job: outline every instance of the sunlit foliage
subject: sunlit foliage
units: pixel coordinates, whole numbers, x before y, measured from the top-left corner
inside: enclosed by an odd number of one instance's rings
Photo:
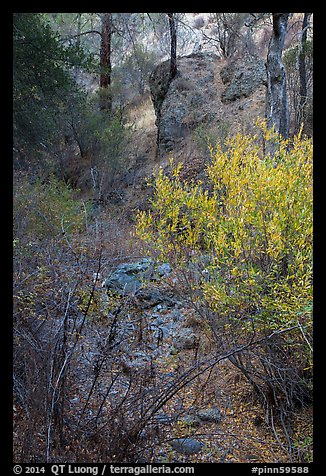
[[[312,288],[312,141],[298,135],[291,143],[280,138],[262,123],[260,127],[265,141],[279,141],[278,153],[273,157],[263,153],[261,133],[253,136],[238,134],[227,139],[223,148],[219,146],[211,149],[212,161],[207,170],[209,180],[208,184],[182,182],[180,178],[181,164],[172,166],[172,175],[165,174],[161,168],[155,180],[155,193],[150,211],[138,213],[138,234],[160,252],[162,259],[168,259],[176,269],[194,269],[194,264],[205,263],[193,284],[198,300],[204,300],[219,317],[228,316],[237,319],[245,315],[254,316],[256,330],[285,328],[297,324],[298,318],[306,332],[311,332]]]

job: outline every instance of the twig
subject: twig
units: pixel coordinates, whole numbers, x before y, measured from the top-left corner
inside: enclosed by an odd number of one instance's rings
[[[313,349],[305,334],[302,326],[300,322],[298,321],[300,320],[297,320],[298,326],[308,346],[311,352],[312,353],[313,353]]]
[[[49,423],[47,431],[47,440],[46,459],[46,463],[50,462],[50,445],[51,441],[52,423],[52,419],[54,410],[54,406],[56,402],[56,399],[55,399],[58,387],[62,376],[68,362],[71,356],[70,352],[66,357],[62,366],[59,373],[52,395],[50,408],[49,417]]]

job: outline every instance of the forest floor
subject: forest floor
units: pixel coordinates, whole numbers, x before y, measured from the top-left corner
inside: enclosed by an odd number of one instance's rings
[[[60,445],[51,452],[52,462],[108,462],[103,446],[109,445],[110,430],[119,441],[119,425],[123,422],[120,438],[123,443],[123,427],[130,428],[135,422],[142,423],[142,416],[151,405],[152,401],[145,398],[148,391],[154,402],[187,373],[195,374],[198,364],[211,359],[218,351],[211,332],[191,306],[171,293],[171,288],[162,281],[155,285],[162,300],[157,304],[126,296],[116,326],[112,325],[113,316],[105,311],[106,293],[98,281],[96,296],[99,306],[88,314],[81,338],[70,364],[71,371],[65,384],[66,388],[63,449]],[[145,445],[140,462],[167,463],[233,463],[290,463],[287,443],[281,425],[276,422],[274,429],[266,425],[264,410],[254,394],[252,387],[235,366],[225,359],[204,372],[169,398],[155,413],[145,426],[140,446]],[[307,438],[312,437],[312,407],[300,408],[292,423],[294,441],[302,442],[303,435]],[[24,440],[20,436],[28,433],[29,422],[17,403],[14,408],[15,415],[14,438],[14,453],[18,462]],[[33,433],[33,444],[40,447],[35,452],[35,461],[44,462],[43,449],[46,444],[47,427],[40,423],[37,433]],[[187,438],[192,444],[201,443],[200,450],[186,454],[171,447],[171,442],[179,438]],[[197,345],[176,349],[178,331],[191,330],[196,335]],[[201,411],[205,412],[218,409],[220,416],[217,421],[197,418]],[[83,320],[83,314],[79,312],[68,323],[69,332]],[[93,427],[102,429],[91,444],[85,440],[87,434],[92,434]],[[109,255],[103,255],[103,263],[111,261],[112,251],[108,245]],[[49,322],[52,331],[60,326],[60,322]],[[131,250],[127,249],[117,261],[123,261]],[[294,461],[300,456],[303,460],[307,456],[296,454]],[[139,251],[128,256],[137,257]],[[173,282],[173,275],[166,279]],[[107,345],[111,340],[114,346]],[[79,428],[80,421],[84,424]]]
[[[145,412],[148,404],[145,397],[137,395],[138,388],[152,391],[154,400],[166,389],[170,382],[177,382],[179,378],[198,364],[213,357],[218,350],[211,332],[186,302],[178,300],[170,306],[170,295],[162,280],[157,285],[163,301],[159,304],[149,305],[132,297],[126,297],[116,329],[112,325],[112,318],[106,314],[106,291],[101,286],[101,280],[107,276],[118,263],[132,262],[147,254],[133,235],[134,225],[121,215],[103,212],[98,217],[102,226],[103,246],[102,264],[95,291],[99,305],[95,311],[88,314],[82,338],[76,349],[76,353],[70,365],[72,371],[66,383],[67,392],[65,407],[65,433],[74,435],[71,439],[76,440],[79,418],[90,429],[95,415],[100,411],[98,424],[105,426],[115,413],[121,413],[124,422],[128,425],[141,418],[136,408],[140,406]],[[263,407],[254,394],[251,386],[239,371],[227,360],[223,360],[183,387],[158,410],[144,430],[144,439],[148,438],[149,451],[144,453],[146,462],[191,462],[290,463],[290,458],[286,439],[279,424],[275,423],[274,430],[266,424]],[[81,461],[83,439],[77,440],[74,446],[68,436],[65,449],[52,449],[52,461],[62,462],[107,462],[101,449],[106,440],[104,429],[102,439],[94,441],[93,451],[85,443],[85,455]],[[292,424],[294,440],[302,447],[302,440],[312,438],[312,407],[298,409]],[[29,423],[25,416],[21,421],[22,409],[15,404],[14,452],[19,460],[23,442],[21,435],[25,434]],[[181,348],[175,353],[175,335],[185,327],[194,333],[199,344],[189,349]],[[185,454],[172,448],[170,441],[177,438],[188,438],[203,445],[199,452]],[[206,410],[218,408],[221,415],[220,421],[200,421],[196,416],[200,410]],[[39,440],[40,462],[43,449],[46,444],[46,427],[40,425],[35,441]],[[78,311],[68,324],[70,331],[84,318]],[[114,332],[114,351],[107,353],[106,343],[111,339],[112,328]],[[92,286],[92,272],[83,286],[86,294]],[[105,402],[103,396],[117,376],[117,382]],[[293,455],[303,462],[309,453]],[[130,384],[130,396],[125,401],[123,395]],[[97,376],[96,371],[102,358],[104,363]],[[154,369],[153,374],[148,374],[148,368]],[[95,263],[89,270],[96,270]],[[53,332],[54,324],[49,323]]]

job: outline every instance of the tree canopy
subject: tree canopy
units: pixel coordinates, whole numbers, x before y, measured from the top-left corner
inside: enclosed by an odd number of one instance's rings
[[[78,45],[65,46],[58,34],[55,33],[42,14],[26,13],[15,13],[13,19],[14,23],[13,54],[13,73],[14,77],[13,102],[14,142],[19,143],[22,150],[26,145],[37,150],[46,147],[55,139],[58,132],[62,127],[60,124],[67,100],[72,90],[77,89],[71,73],[72,67],[78,63],[86,66],[89,59]]]

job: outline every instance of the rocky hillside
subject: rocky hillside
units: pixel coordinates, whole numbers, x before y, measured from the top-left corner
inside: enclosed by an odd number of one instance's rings
[[[166,69],[159,65],[152,74],[150,83],[153,102],[157,118],[157,124],[159,131],[159,144],[161,152],[174,150],[181,147],[185,139],[200,127],[208,131],[217,129],[223,124],[231,126],[233,130],[245,127],[247,118],[243,111],[250,112],[250,119],[254,122],[254,116],[261,112],[264,101],[264,84],[266,80],[266,75],[264,63],[260,58],[246,58],[227,64],[212,53],[198,53],[179,58],[178,73],[169,86],[165,94],[163,84],[166,77]],[[254,112],[252,107],[254,103],[258,111]]]
[[[253,129],[256,118],[264,116],[265,100],[265,70],[264,61],[257,57],[240,58],[230,63],[209,52],[193,54],[178,58],[178,74],[167,88],[167,62],[160,64],[152,73],[150,83],[151,95],[129,106],[129,122],[134,126],[135,135],[128,156],[129,167],[119,185],[122,194],[118,205],[126,208],[131,214],[138,208],[146,207],[146,181],[160,166],[167,167],[169,163],[169,156],[184,163],[184,173],[190,178],[202,173],[209,155],[208,140],[213,144],[218,140],[222,140],[229,134],[238,131],[249,132]]]

